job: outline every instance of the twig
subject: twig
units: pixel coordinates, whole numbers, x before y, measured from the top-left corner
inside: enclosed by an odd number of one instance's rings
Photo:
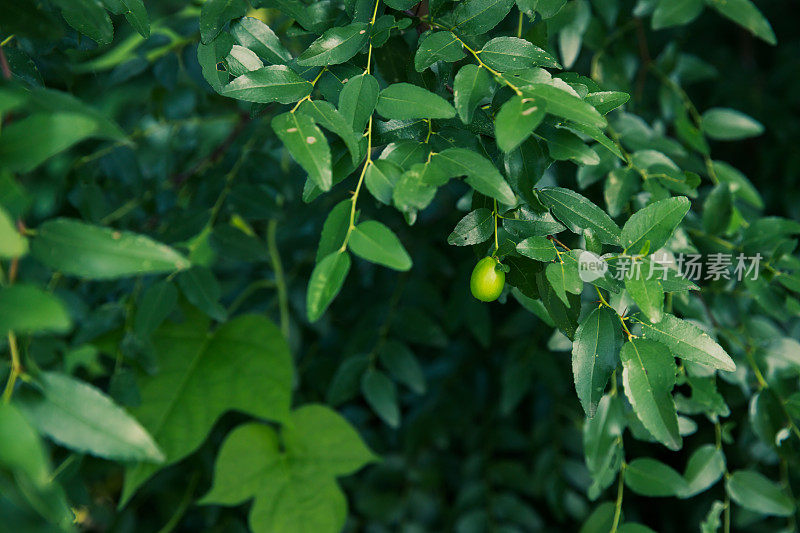
[[[4,52],[0,46],[0,68],[2,71],[3,77],[7,80],[11,79],[12,73],[8,62]]]
[[[223,156],[251,120],[248,114],[243,113],[239,115],[239,120],[226,138],[205,157],[201,159],[185,171],[174,175],[171,180],[174,186],[178,187],[194,175],[199,173],[209,165],[213,164]]]

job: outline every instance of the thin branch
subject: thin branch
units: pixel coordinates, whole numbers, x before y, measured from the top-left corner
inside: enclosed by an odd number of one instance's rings
[[[205,168],[222,158],[251,120],[248,114],[244,113],[239,115],[239,120],[226,138],[218,145],[205,157],[201,159],[185,171],[174,175],[171,180],[175,187],[179,187],[190,178],[195,175],[202,172]]]

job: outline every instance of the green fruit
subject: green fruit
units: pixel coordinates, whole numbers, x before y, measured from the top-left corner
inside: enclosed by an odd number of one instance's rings
[[[499,263],[498,259],[494,257],[485,257],[477,263],[472,273],[470,283],[470,288],[473,296],[479,300],[487,302],[496,300],[502,292],[505,281],[505,272],[496,268]]]

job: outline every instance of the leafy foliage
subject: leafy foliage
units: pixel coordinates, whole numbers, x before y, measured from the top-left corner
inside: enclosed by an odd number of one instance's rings
[[[800,440],[800,257],[797,253],[797,125],[789,112],[797,97],[796,30],[776,5],[748,0],[408,0],[143,2],[139,0],[24,0],[5,7],[0,30],[0,328],[5,384],[0,411],[0,514],[10,530],[209,531],[615,531],[795,531]],[[469,294],[469,275],[478,259],[491,267],[493,284],[483,304]],[[703,259],[701,275],[692,275],[691,257]]]

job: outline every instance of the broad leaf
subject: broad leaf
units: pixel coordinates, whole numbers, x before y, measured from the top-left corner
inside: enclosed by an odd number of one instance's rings
[[[725,108],[712,108],[703,113],[702,118],[702,126],[703,130],[710,138],[718,140],[738,140],[761,135],[764,130],[764,126],[760,123],[742,112],[733,109]]]
[[[287,63],[292,59],[291,55],[282,44],[277,35],[273,32],[271,28],[256,18],[248,17],[244,17],[231,27],[231,33],[241,45],[251,50],[272,64],[281,63]]]
[[[366,221],[357,225],[351,234],[348,245],[351,251],[358,256],[368,261],[386,266],[401,271],[409,270],[412,265],[412,261],[399,239],[388,227],[378,221]]]
[[[37,429],[59,443],[76,451],[110,459],[129,461],[163,462],[165,457],[150,435],[140,423],[98,389],[81,381],[56,372],[43,372],[33,381],[42,394],[27,394],[22,397],[19,407]]]
[[[377,80],[369,74],[363,74],[353,77],[345,83],[339,95],[338,107],[341,113],[350,123],[355,132],[363,132],[369,119],[376,107],[379,95],[379,85]]]
[[[606,213],[586,198],[572,190],[555,187],[538,190],[538,194],[542,201],[552,209],[556,217],[570,227],[574,232],[578,233],[584,229],[591,229],[604,244],[619,244],[620,236],[620,229]]]
[[[407,83],[395,83],[381,91],[377,103],[377,111],[387,119],[414,119],[418,118],[441,119],[451,118],[455,116],[455,110],[445,99],[421,87]]]
[[[435,63],[439,61],[455,62],[463,58],[465,54],[459,41],[452,33],[443,31],[429,34],[420,40],[414,60],[415,69],[420,73]]]
[[[53,294],[33,285],[23,284],[17,284],[0,289],[0,337],[5,338],[9,331],[21,334],[65,333],[72,329],[72,320],[63,303]]]
[[[648,431],[660,442],[671,449],[679,449],[681,445],[676,409],[671,393],[676,381],[676,364],[667,347],[655,341],[643,339],[633,339],[624,344],[619,355],[624,368],[622,376],[625,393],[637,417]]]
[[[545,108],[544,101],[534,98],[524,98],[520,96],[514,96],[503,104],[495,119],[495,134],[497,145],[503,152],[508,152],[518,147],[532,133],[545,116]]]
[[[559,63],[550,54],[526,40],[513,37],[496,37],[485,44],[480,52],[481,60],[493,69],[500,71],[515,70],[538,66],[553,68],[560,68]]]
[[[451,177],[466,176],[466,182],[478,192],[496,199],[507,205],[516,205],[516,198],[513,192],[500,173],[491,162],[474,151],[462,148],[450,148],[432,156],[431,162],[441,168],[445,174]]]
[[[350,269],[351,260],[348,252],[336,251],[331,253],[318,262],[313,270],[309,281],[306,299],[306,308],[308,320],[313,322],[319,319],[338,294]]]
[[[87,279],[111,279],[146,274],[175,272],[187,268],[189,264],[188,260],[174,250],[143,235],[96,226],[72,219],[51,219],[41,225],[37,230],[36,238],[32,242],[32,255],[38,260],[57,271]]]
[[[683,494],[679,494],[680,497],[685,498],[691,497],[706,490],[720,480],[725,472],[726,468],[726,464],[724,455],[721,450],[710,444],[698,448],[694,451],[689,459],[684,475],[687,485],[687,489]]]
[[[619,353],[622,343],[622,332],[616,312],[607,307],[600,307],[593,310],[580,324],[576,332],[572,347],[572,368],[576,392],[588,417],[594,417],[599,402],[602,397],[610,376],[616,368],[619,361]]]
[[[159,444],[166,457],[166,464],[172,464],[194,451],[203,441],[219,417],[228,410],[237,410],[270,420],[283,421],[288,419],[293,369],[290,352],[277,326],[262,316],[242,315],[228,322],[209,335],[207,321],[193,313],[181,323],[167,323],[154,334],[153,343],[158,360],[159,372],[153,376],[143,375],[137,380],[143,402],[132,412]],[[140,485],[157,471],[157,467],[142,463],[127,468],[121,501],[124,506]],[[203,405],[203,411],[197,412],[197,405]]]
[[[326,31],[305,50],[298,58],[298,64],[304,66],[327,66],[346,62],[354,56],[362,49],[369,39],[369,24],[361,22],[356,22],[343,27],[335,27]]]
[[[661,248],[668,240],[690,208],[690,201],[685,197],[671,197],[651,204],[633,214],[623,227],[620,238],[621,244],[629,254],[638,254],[648,241],[651,254]]]
[[[688,483],[679,473],[669,466],[657,460],[650,458],[636,458],[628,465],[625,472],[625,484],[633,491],[641,495],[651,497],[658,497],[679,496],[685,494],[689,489]]]
[[[287,112],[274,117],[271,124],[274,131],[284,144],[292,156],[308,174],[312,182],[323,191],[329,190],[332,185],[331,152],[327,140],[312,118],[305,114],[293,112]]]
[[[482,34],[494,28],[509,12],[514,4],[514,0],[465,0],[458,4],[453,13],[455,20],[454,29],[465,34]]]
[[[459,221],[447,240],[449,245],[464,246],[477,244],[486,241],[493,235],[494,229],[494,216],[491,210],[484,208],[479,208],[467,214]]]
[[[724,2],[716,0],[705,0],[707,4],[715,9],[724,16],[740,25],[749,31],[754,35],[773,45],[778,43],[771,25],[751,0],[725,0]]]
[[[739,470],[732,473],[726,484],[727,491],[733,501],[744,508],[761,515],[790,516],[795,512],[796,507],[795,503],[782,489],[779,485],[773,482],[760,473],[747,470]]]
[[[361,386],[362,393],[366,401],[375,413],[388,425],[393,428],[397,428],[400,423],[400,412],[398,402],[396,386],[383,372],[375,369],[368,369],[362,377]]]
[[[736,370],[736,365],[723,348],[705,332],[690,322],[678,318],[666,312],[659,323],[642,323],[642,330],[645,337],[655,340],[667,346],[675,356],[688,361],[692,361],[718,369],[732,372]]]
[[[478,104],[492,94],[493,84],[491,76],[486,69],[473,64],[469,64],[462,67],[455,76],[454,85],[454,98],[455,106],[462,121],[466,124],[472,123],[473,113]]]
[[[298,76],[294,71],[283,65],[270,65],[237,77],[220,89],[220,94],[233,98],[250,102],[263,103],[276,102],[286,104],[298,101],[309,94],[313,88],[311,83]]]

